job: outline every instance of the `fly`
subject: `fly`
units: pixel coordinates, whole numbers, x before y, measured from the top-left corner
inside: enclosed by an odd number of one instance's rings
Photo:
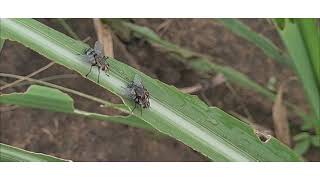
[[[141,107],[141,116],[142,114],[142,108],[149,108],[150,106],[149,97],[149,93],[145,87],[144,87],[140,78],[137,74],[134,77],[133,81],[127,86],[127,94],[130,98],[134,100],[135,104],[134,109],[133,107],[132,113],[135,109],[137,104]]]
[[[101,43],[98,41],[96,41],[94,48],[89,48],[85,51],[85,55],[84,56],[87,61],[91,63],[91,66],[89,71],[86,75],[86,78],[90,73],[91,71],[93,66],[97,66],[98,68],[98,78],[97,82],[99,83],[100,69],[105,72],[108,72],[109,68],[109,64],[107,61],[107,60],[109,57],[104,55],[103,51],[103,47]],[[107,74],[106,74],[106,75],[110,76]]]

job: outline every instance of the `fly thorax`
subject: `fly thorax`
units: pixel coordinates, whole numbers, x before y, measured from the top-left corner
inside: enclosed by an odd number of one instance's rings
[[[86,51],[86,55],[91,56],[93,55],[94,51],[94,50],[90,48]]]

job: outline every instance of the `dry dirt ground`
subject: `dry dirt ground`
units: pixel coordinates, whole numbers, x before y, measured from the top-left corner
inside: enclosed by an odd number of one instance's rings
[[[102,122],[65,114],[26,108],[4,108],[7,110],[1,112],[1,133],[0,142],[37,152],[41,152],[76,161],[208,161],[208,159],[185,145],[173,139],[156,135],[143,130],[113,123]],[[294,76],[293,72],[286,67],[278,64],[264,55],[262,51],[246,41],[234,35],[215,20],[205,19],[132,19],[134,23],[149,27],[158,32],[162,37],[183,47],[218,58],[217,63],[230,66],[246,74],[258,83],[266,85],[271,77],[275,77],[278,85],[289,77]],[[129,64],[134,62],[140,66],[140,70],[153,77],[179,88],[192,86],[203,80],[197,73],[172,59],[160,50],[141,40],[133,40],[125,43],[114,37],[114,48],[115,58]],[[222,84],[213,88],[210,88],[194,93],[211,105],[221,108],[225,111],[245,117],[251,117],[253,123],[257,124],[268,130],[273,131],[272,114],[272,103],[258,94],[233,85]],[[6,42],[1,54],[0,66],[1,72],[22,75],[27,75],[49,63],[50,61],[16,42]],[[91,82],[71,71],[59,65],[55,65],[34,78],[41,78],[64,74],[74,74],[73,78],[67,78],[54,80],[51,82],[61,85],[114,102],[120,102],[117,98]],[[97,40],[91,19],[68,19],[67,21],[81,38],[91,37],[88,43],[92,45]],[[281,42],[273,26],[263,19],[242,20],[258,32],[272,39],[274,43],[282,47]],[[306,109],[307,105],[305,101],[299,83],[291,82],[286,97],[290,97],[290,101]],[[78,97],[73,96],[79,109],[109,114],[114,112],[101,108],[97,104]],[[61,32],[67,33],[55,19],[39,19],[45,24]],[[301,122],[297,116],[290,114],[291,130],[293,134],[299,131],[299,126]],[[320,154],[318,150],[312,148],[305,157],[310,161],[320,161]],[[16,91],[23,92],[28,86],[20,86],[7,89],[4,93]],[[0,78],[6,82],[12,82],[14,79]]]

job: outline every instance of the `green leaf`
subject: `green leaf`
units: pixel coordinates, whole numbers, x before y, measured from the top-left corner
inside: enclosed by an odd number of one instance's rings
[[[299,141],[307,139],[311,138],[310,137],[310,136],[308,132],[302,132],[298,134],[293,137],[294,142],[295,141]]]
[[[0,161],[3,162],[65,162],[70,160],[67,160],[59,158],[44,154],[40,153],[36,153],[28,151],[11,146],[4,144],[0,143]]]
[[[304,131],[308,131],[313,129],[314,128],[314,124],[313,119],[314,121],[315,117],[313,114],[308,114],[310,115],[306,116],[306,121],[303,121],[303,124],[301,126],[301,130]]]
[[[317,80],[318,85],[318,89],[320,89],[320,27],[317,23],[318,19],[314,19],[308,18],[310,19],[299,19],[296,21],[298,24],[300,31],[301,34],[305,43],[313,69],[313,71]]]
[[[65,112],[69,112],[69,113],[73,112],[74,108],[73,104],[73,100],[71,97],[64,93],[58,90],[50,88],[37,85],[33,85],[25,92],[27,93],[18,93],[4,94],[0,96],[0,103],[9,104],[13,104],[22,106],[26,106],[34,108],[46,109],[52,111]]]
[[[316,147],[320,147],[320,136],[312,136],[311,139],[311,143]]]
[[[239,20],[226,18],[227,19],[219,19],[219,20],[223,25],[234,33],[252,43],[264,51],[264,53],[272,59],[277,61],[277,62],[291,66],[292,66],[292,63],[290,59],[286,53],[285,53],[275,45],[268,39],[263,36],[263,35],[259,34],[254,31],[248,26],[244,24]]]
[[[60,25],[61,23],[61,25],[68,33],[69,35],[70,33],[70,36],[77,40],[80,40],[79,36],[75,33],[66,21],[65,19],[59,18],[57,20]]]
[[[279,28],[282,30],[284,29],[285,25],[285,18],[275,18],[277,19],[273,19],[276,24],[278,27]]]
[[[124,93],[124,89],[133,79],[136,74],[140,76],[145,86],[150,93],[150,109],[144,109],[141,116],[139,111],[134,111],[135,115],[141,117],[145,121],[161,132],[170,136],[184,143],[215,161],[301,161],[300,157],[287,147],[271,136],[267,137],[267,141],[261,142],[252,129],[246,124],[231,116],[217,108],[211,108],[194,96],[183,94],[173,86],[169,86],[157,80],[153,79],[134,69],[112,58],[109,59],[110,67],[109,76],[101,74],[99,85],[121,97],[125,104],[131,108],[134,108],[134,102]],[[82,42],[73,40],[69,37],[54,30],[34,20],[28,19],[6,19],[1,21],[2,30],[0,36],[7,39],[17,41],[34,50],[53,61],[77,72],[84,76],[89,70],[90,64],[82,60],[77,54],[83,53],[88,46]],[[88,79],[95,82],[99,71],[94,67]]]
[[[5,42],[5,39],[0,38],[0,55],[1,53],[1,52]]]
[[[310,39],[305,37],[302,32],[309,32],[306,30],[301,30],[299,24],[304,24],[301,19],[292,20],[286,19],[283,29],[282,29],[277,26],[278,31],[283,41],[286,46],[291,57],[297,73],[301,81],[307,98],[316,117],[313,124],[316,129],[317,134],[320,135],[320,92],[317,86],[316,79],[317,79],[313,71],[312,62],[313,61],[309,58],[314,56],[309,53],[312,49],[309,50],[308,44],[314,44],[309,42],[309,43],[304,39]],[[316,41],[320,41],[316,34],[310,34],[311,38],[312,38]],[[319,62],[319,59],[315,60]],[[276,20],[276,24],[278,23]]]
[[[153,129],[152,127],[140,119],[134,116],[111,116],[94,113],[78,110],[74,108],[74,102],[72,98],[68,95],[64,93],[59,90],[47,87],[36,85],[31,85],[25,93],[20,93],[2,94],[0,97],[0,104],[12,104],[22,106],[49,110],[50,111],[70,113],[77,115],[84,116],[95,119],[107,121],[124,124],[140,128],[149,129],[149,130]]]
[[[310,139],[304,139],[302,140],[297,142],[295,146],[294,147],[294,151],[299,154],[302,155],[307,152],[311,144],[310,141]]]

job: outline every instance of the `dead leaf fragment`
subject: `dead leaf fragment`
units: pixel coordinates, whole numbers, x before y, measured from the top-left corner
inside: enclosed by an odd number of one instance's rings
[[[291,146],[290,132],[287,115],[287,111],[286,107],[283,103],[283,94],[284,84],[281,84],[279,88],[277,94],[275,102],[272,108],[273,123],[274,123],[275,134],[278,139],[285,144],[289,146]]]
[[[104,51],[105,55],[106,55],[113,58],[114,56],[113,48],[112,33],[110,27],[107,25],[102,24],[101,20],[96,18],[94,18],[93,21],[96,32],[97,33],[98,41],[102,43],[104,47]]]

